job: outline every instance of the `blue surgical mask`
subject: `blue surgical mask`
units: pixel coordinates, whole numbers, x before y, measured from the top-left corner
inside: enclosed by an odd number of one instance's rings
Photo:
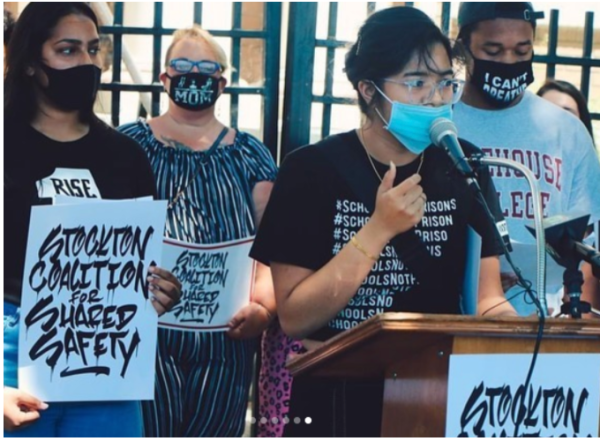
[[[390,100],[378,87],[377,89],[381,95],[391,103],[392,108],[389,121],[386,121],[377,108],[376,111],[379,116],[386,125],[386,129],[408,150],[413,153],[419,155],[431,145],[429,130],[432,123],[439,118],[443,118],[452,119],[452,104],[445,104],[438,107],[406,104]]]

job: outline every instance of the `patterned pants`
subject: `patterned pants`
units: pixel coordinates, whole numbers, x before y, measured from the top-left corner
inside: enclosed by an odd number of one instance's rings
[[[243,433],[250,386],[252,380],[253,360],[257,345],[257,339],[240,341],[231,339],[223,332],[201,332],[181,331],[159,328],[155,396],[155,401],[142,401],[145,437],[240,437]]]

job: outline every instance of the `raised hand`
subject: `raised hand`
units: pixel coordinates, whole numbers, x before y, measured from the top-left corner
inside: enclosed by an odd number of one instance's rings
[[[409,230],[418,224],[421,220],[425,209],[426,197],[420,184],[421,176],[416,174],[393,187],[393,183],[396,175],[396,167],[390,162],[390,169],[385,174],[377,192],[376,207],[372,219],[376,224],[392,238],[399,234]]]

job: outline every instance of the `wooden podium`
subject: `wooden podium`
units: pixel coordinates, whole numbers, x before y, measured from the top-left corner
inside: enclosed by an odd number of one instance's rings
[[[385,378],[381,435],[409,437],[422,436],[443,437],[445,433],[449,362],[450,354],[514,354],[533,353],[538,327],[538,318],[485,318],[469,316],[386,313],[372,318],[328,341],[322,346],[289,362],[288,367],[294,376],[307,375],[346,378]],[[547,319],[539,353],[600,353],[600,320]]]

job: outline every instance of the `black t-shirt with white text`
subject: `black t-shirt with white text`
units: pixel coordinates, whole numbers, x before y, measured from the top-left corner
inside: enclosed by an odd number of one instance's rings
[[[495,225],[487,217],[463,178],[457,175],[449,158],[443,150],[432,146],[426,150],[421,172],[421,184],[427,197],[425,215],[414,231],[435,260],[435,267],[427,270],[432,277],[443,278],[445,289],[428,292],[422,289],[417,278],[405,264],[399,260],[393,247],[387,244],[378,261],[346,308],[310,338],[324,340],[377,314],[391,311],[459,314],[465,269],[467,227],[471,226],[482,238],[481,258],[502,254],[502,247],[497,238]],[[323,142],[301,148],[288,155],[282,165],[251,252],[252,257],[266,264],[277,262],[293,265],[317,271],[333,258],[368,221],[371,214],[323,152]],[[340,143],[369,169],[368,181],[359,185],[371,185],[374,195],[379,182],[355,131],[327,138],[328,143]],[[487,168],[482,168],[477,175],[482,192],[497,222],[503,221],[494,187]],[[411,163],[397,168],[395,186],[418,171],[419,163],[418,159]],[[467,156],[481,152],[471,144],[461,142]],[[379,174],[383,176],[390,167],[373,160]]]
[[[4,236],[5,240],[4,255],[5,296],[14,301],[20,298],[31,206],[50,202],[53,196],[60,195],[88,198],[124,199],[156,195],[153,175],[147,157],[137,143],[100,122],[93,122],[88,134],[78,140],[70,142],[58,142],[47,137],[26,124],[5,119],[4,152]]]

